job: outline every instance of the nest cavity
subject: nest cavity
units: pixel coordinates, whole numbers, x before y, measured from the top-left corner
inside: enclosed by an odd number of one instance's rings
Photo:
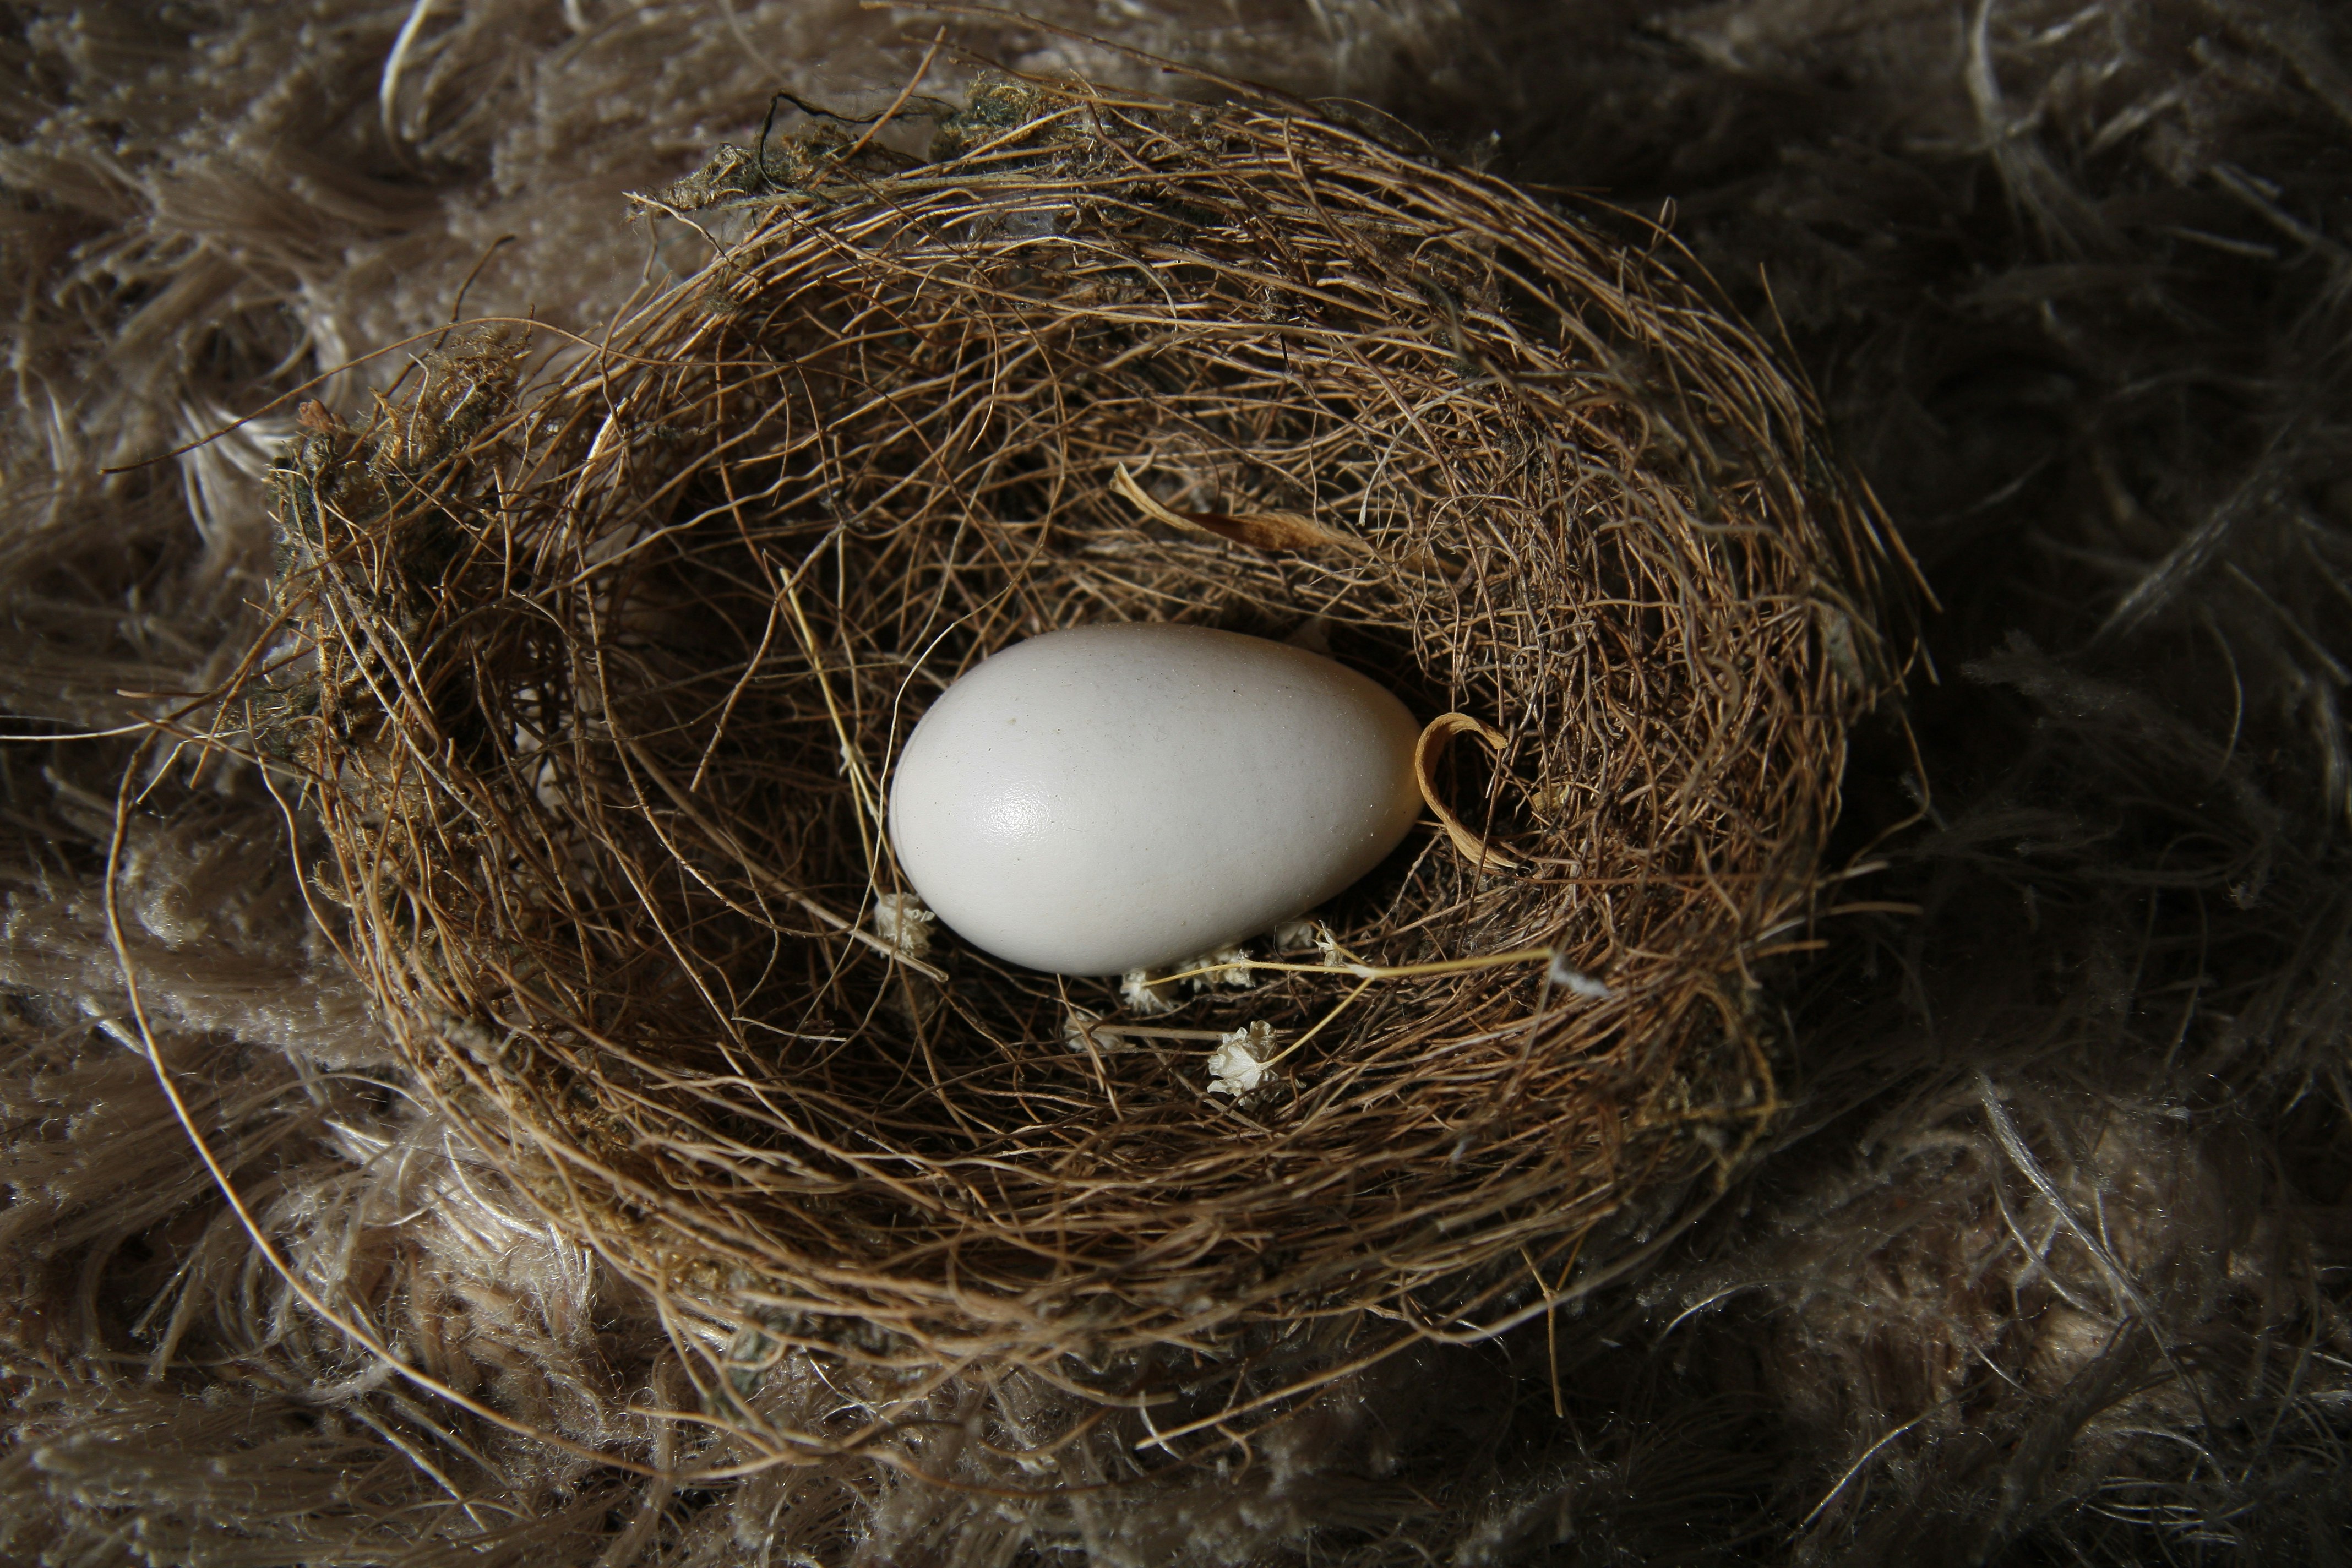
[[[648,206],[711,234],[717,258],[590,344],[473,327],[428,356],[363,420],[313,406],[278,473],[281,637],[233,700],[265,746],[302,775],[323,838],[313,881],[349,910],[341,936],[437,1107],[507,1164],[551,1213],[647,1284],[698,1300],[754,1339],[883,1357],[1097,1353],[1326,1318],[1345,1331],[1475,1331],[1545,1290],[1642,1194],[1702,1190],[1754,1137],[1778,1104],[1756,966],[1804,938],[1852,720],[1888,685],[1877,614],[1894,569],[1867,499],[1824,454],[1816,409],[1659,236],[1609,213],[1570,216],[1519,191],[1300,110],[1186,105],[1002,80],[943,118],[928,161],[839,132],[730,151]],[[894,759],[929,701],[990,653],[1054,628],[1111,621],[1181,621],[1305,641],[1381,679],[1456,742],[1424,781],[1445,813],[1318,916],[1177,977],[1083,981],[1008,968],[927,923],[895,866],[884,822]]]

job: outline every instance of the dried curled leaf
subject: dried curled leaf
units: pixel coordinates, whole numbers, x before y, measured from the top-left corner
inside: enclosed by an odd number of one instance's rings
[[[1415,746],[1414,762],[1416,779],[1424,800],[1446,830],[1454,847],[1468,862],[1484,868],[1514,872],[1527,869],[1526,864],[1482,839],[1461,820],[1441,795],[1436,785],[1436,769],[1456,735],[1472,733],[1485,744],[1491,754],[1499,757],[1507,744],[1507,738],[1493,727],[1465,713],[1449,712],[1438,716],[1425,727]]]
[[[1149,495],[1122,463],[1116,467],[1111,488],[1154,520],[1182,530],[1206,531],[1236,543],[1265,551],[1296,551],[1335,546],[1361,551],[1360,542],[1297,512],[1276,511],[1241,514],[1177,511]]]

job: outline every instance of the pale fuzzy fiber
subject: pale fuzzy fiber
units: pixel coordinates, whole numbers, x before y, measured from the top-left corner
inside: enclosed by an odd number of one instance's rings
[[[2288,0],[1724,0],[1723,4],[1113,5],[1068,20],[1198,65],[1381,104],[1461,157],[1659,209],[1758,319],[1777,317],[1943,601],[1910,705],[1917,757],[1891,724],[1857,747],[1846,847],[1925,805],[1852,900],[1922,907],[1840,916],[1822,956],[1777,975],[1797,1097],[1776,1152],[1685,1237],[1490,1343],[1425,1348],[1346,1382],[1243,1453],[1107,1422],[1027,1471],[995,1456],[991,1434],[1041,1439],[1072,1418],[1062,1394],[979,1368],[923,1392],[707,1337],[690,1306],[628,1292],[410,1104],[359,994],[310,918],[283,809],[246,770],[173,768],[131,815],[116,897],[151,1026],[191,1117],[304,1284],[431,1376],[574,1448],[515,1435],[426,1395],[299,1304],[223,1205],[143,1058],[106,924],[102,879],[127,742],[2,745],[0,1171],[0,1560],[69,1563],[2345,1563],[2352,1522],[2351,763],[2342,706],[2352,678],[2352,403],[2346,391],[2352,37],[2334,12]],[[937,25],[837,4],[59,4],[22,5],[0,47],[12,406],[0,494],[0,700],[21,716],[104,726],[218,678],[246,645],[269,561],[257,473],[292,423],[284,408],[174,462],[102,479],[355,354],[436,326],[491,241],[466,308],[589,331],[646,276],[698,264],[695,244],[623,225],[620,192],[665,184],[753,129],[773,87],[867,110],[888,100]],[[735,1479],[639,1479],[582,1451],[682,1473],[727,1459],[706,1428],[645,1415],[724,1401],[695,1384],[725,1359],[751,1416],[843,1436],[887,1406],[899,1424],[862,1453]],[[961,35],[1003,62],[1167,86],[1145,66],[1010,26]],[[352,415],[396,358],[320,389]]]

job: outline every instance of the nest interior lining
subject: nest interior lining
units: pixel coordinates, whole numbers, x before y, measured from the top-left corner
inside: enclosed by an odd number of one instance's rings
[[[669,210],[750,226],[713,265],[586,352],[524,374],[523,346],[487,331],[447,346],[363,426],[319,413],[278,478],[292,663],[236,694],[268,744],[308,774],[350,921],[350,949],[445,1111],[501,1153],[549,1208],[650,1282],[690,1286],[777,1334],[874,1353],[1053,1355],[1363,1310],[1425,1328],[1524,1284],[1633,1193],[1714,1170],[1773,1103],[1751,970],[1803,917],[1834,806],[1846,724],[1883,679],[1874,622],[1885,567],[1867,507],[1822,454],[1814,413],[1759,345],[1670,269],[1511,191],[1317,119],[1005,81],[982,89],[921,167],[835,142],[798,148],[784,183],[737,157]],[[950,942],[923,959],[876,926],[877,901],[904,893],[881,826],[891,760],[929,699],[995,648],[1066,625],[1157,618],[1318,639],[1430,714],[1460,711],[1493,728],[1497,754],[1455,746],[1445,788],[1495,855],[1482,868],[1432,828],[1321,914],[1349,956],[1398,968],[1539,948],[1565,961],[1362,980],[1305,953],[1142,1020],[1112,984],[1015,971]],[[1209,1045],[1253,1022],[1298,1047],[1245,1103],[1203,1096]]]

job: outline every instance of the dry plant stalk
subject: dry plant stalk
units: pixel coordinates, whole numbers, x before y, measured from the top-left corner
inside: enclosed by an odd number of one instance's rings
[[[794,1343],[918,1369],[996,1357],[1116,1393],[1120,1354],[1171,1342],[1220,1353],[1286,1342],[1333,1365],[1412,1333],[1470,1334],[1537,1290],[1635,1193],[1705,1187],[1776,1102],[1753,968],[1808,918],[1852,720],[1894,679],[1874,624],[1901,562],[1766,347],[1669,267],[1507,186],[1287,109],[1187,107],[1071,86],[995,80],[944,122],[929,164],[835,134],[722,156],[654,205],[747,227],[703,274],[528,376],[520,347],[476,328],[360,427],[313,409],[278,481],[287,557],[275,663],[230,696],[257,743],[299,771],[331,852],[315,879],[350,911],[346,941],[430,1093],[577,1236],[768,1358]],[[1417,708],[1486,725],[1442,768],[1456,816],[1322,913],[1349,953],[1425,972],[1368,983],[1303,952],[1124,1035],[1117,987],[1010,969],[950,942],[922,960],[907,942],[882,809],[895,754],[929,700],[990,652],[1054,627],[1158,618],[1285,637],[1306,624]],[[1258,1022],[1290,1049],[1242,1103],[1205,1093],[1216,1041]],[[1448,972],[1443,962],[1529,949],[1560,960]]]

